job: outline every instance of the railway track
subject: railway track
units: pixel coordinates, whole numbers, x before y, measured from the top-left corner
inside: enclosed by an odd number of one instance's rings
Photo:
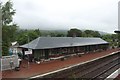
[[[112,61],[119,59],[117,58],[112,58],[114,59],[110,58],[110,60],[104,59],[96,62],[92,62],[88,64],[84,65],[86,66],[83,65],[83,69],[80,70],[79,68],[79,70],[75,72],[76,77],[78,77],[78,78],[89,73],[98,69],[106,64],[110,63],[112,59]],[[104,60],[104,64],[103,62]],[[81,67],[80,66],[80,68],[81,68]]]
[[[108,63],[104,65],[100,66],[100,67],[85,74],[79,77],[82,78],[91,78],[91,80],[101,79],[105,79],[110,73],[113,73],[111,72],[120,66],[120,61],[119,63],[120,57],[119,59],[115,59],[115,60]]]
[[[73,67],[64,69],[62,70],[56,71],[53,73],[46,75],[42,76],[42,78],[49,78],[51,80],[50,78],[61,78],[59,79],[63,78],[61,79],[68,78],[73,78],[86,79],[93,80],[97,80],[101,79],[102,80],[106,78],[108,77],[106,76],[110,76],[109,75],[120,67],[120,54],[118,51],[118,53],[107,56],[93,61],[85,63],[85,64],[78,65]]]
[[[110,56],[106,58],[104,58],[100,60],[99,59],[95,61],[89,63],[85,65],[79,67],[81,68],[77,69],[76,70],[74,73],[74,76],[77,78],[88,78],[93,80],[96,79],[94,80],[99,79],[104,79],[117,69],[119,68],[120,64],[120,57],[117,55],[113,55],[115,56]]]

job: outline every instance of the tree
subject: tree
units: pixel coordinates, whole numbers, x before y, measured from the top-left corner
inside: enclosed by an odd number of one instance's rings
[[[38,35],[36,36],[41,36],[41,33],[39,29],[35,29],[34,32]]]
[[[22,29],[18,31],[17,34],[16,40],[17,40],[20,45],[22,45],[28,43],[28,38],[29,36],[30,41],[31,41],[35,39],[40,36],[41,36],[41,33],[39,29],[31,30],[24,30]],[[28,37],[26,37],[27,35]]]
[[[87,37],[101,37],[100,33],[97,31],[89,30],[85,30],[84,32],[84,36]]]
[[[111,34],[105,34],[104,36],[103,34],[101,38],[106,41],[109,42],[110,46],[114,46],[113,40]]]
[[[103,39],[109,42],[111,41],[111,35],[109,34],[105,34],[107,35],[102,35],[102,39]]]
[[[82,37],[87,37],[86,33],[83,31],[82,33]]]
[[[18,26],[17,25],[12,23],[13,19],[13,15],[15,14],[15,10],[13,9],[13,5],[11,1],[10,0],[3,5],[1,5],[2,17],[2,55],[8,55],[8,50],[11,42],[14,41],[15,37],[15,33],[17,29]]]
[[[0,56],[2,56],[2,15],[0,15]],[[2,14],[1,7],[1,2],[0,5],[0,14]]]
[[[10,3],[10,0],[9,1],[5,3],[6,4],[2,6],[2,25],[7,25],[11,23],[13,19],[13,17],[11,17],[15,14],[15,10],[13,9],[13,5],[11,1]]]
[[[120,47],[120,34],[117,34],[118,38],[118,47]]]
[[[100,33],[97,31],[93,31],[93,37],[101,37]]]
[[[54,32],[50,32],[50,35],[51,37],[55,37],[56,35]]]
[[[72,29],[70,29],[67,34],[68,37],[81,37],[82,35],[82,31],[78,29],[74,28]]]
[[[55,36],[58,37],[64,37],[65,35],[61,33],[59,33]]]
[[[26,43],[28,42],[26,41],[28,41],[26,36],[27,34],[27,30],[19,30],[17,33],[18,37],[17,35],[16,39],[20,45],[22,45]]]

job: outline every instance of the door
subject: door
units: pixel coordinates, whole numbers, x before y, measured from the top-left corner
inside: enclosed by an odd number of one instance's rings
[[[48,59],[49,57],[49,50],[47,48],[45,51],[45,59]]]

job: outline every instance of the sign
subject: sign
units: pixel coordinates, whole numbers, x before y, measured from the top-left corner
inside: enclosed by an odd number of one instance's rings
[[[32,50],[28,50],[30,51],[25,51],[25,55],[30,54],[32,54]]]

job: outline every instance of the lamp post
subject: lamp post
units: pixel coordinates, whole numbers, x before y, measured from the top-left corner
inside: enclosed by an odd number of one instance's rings
[[[116,33],[120,33],[120,31],[116,31],[118,30],[114,31]]]
[[[28,39],[28,52],[29,50],[29,36],[27,34],[26,36]],[[30,65],[29,60],[29,53],[28,56],[28,69],[29,67],[29,63]]]
[[[118,45],[119,43],[118,47],[120,47],[120,0],[118,3],[118,30],[113,31],[118,34]]]

